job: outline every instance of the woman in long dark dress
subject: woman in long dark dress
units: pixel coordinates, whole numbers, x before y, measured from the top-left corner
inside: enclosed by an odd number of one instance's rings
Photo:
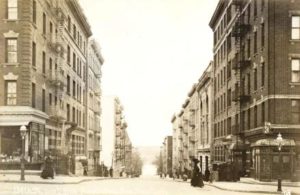
[[[194,187],[198,186],[199,180],[199,167],[197,165],[199,161],[197,159],[193,159],[194,165],[192,175],[191,182],[191,186],[195,186]]]
[[[204,185],[202,171],[198,168],[199,169],[198,176],[198,186],[202,188]]]
[[[49,177],[53,179],[54,179],[53,161],[52,160],[50,157],[51,156],[47,156],[45,160],[45,165],[43,171],[42,170],[41,176],[43,179],[47,179]]]

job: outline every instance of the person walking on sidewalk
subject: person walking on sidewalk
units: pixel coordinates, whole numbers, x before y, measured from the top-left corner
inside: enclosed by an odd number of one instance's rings
[[[54,179],[54,172],[53,165],[53,161],[50,155],[46,157],[44,165],[44,168],[41,174],[41,178],[46,179],[49,177],[53,179]]]

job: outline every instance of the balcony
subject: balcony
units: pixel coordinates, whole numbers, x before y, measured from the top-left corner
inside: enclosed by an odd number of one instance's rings
[[[51,71],[48,72],[48,76],[47,79],[50,85],[55,86],[53,87],[60,88],[62,91],[65,85],[65,81],[64,77],[63,72],[60,68],[59,70]]]
[[[51,51],[61,56],[62,58],[64,53],[64,48],[60,37],[55,35],[54,33],[49,33],[46,35],[48,44],[47,43],[48,47],[52,50]]]
[[[240,87],[236,88],[234,91],[233,89],[232,96],[232,101],[236,102],[240,101],[241,102],[247,102],[251,100],[251,95],[247,94],[244,92],[241,93],[243,94],[240,94]],[[245,90],[241,90],[243,91]]]
[[[189,141],[192,142],[196,142],[196,139],[194,135],[190,135],[192,136],[189,136]]]
[[[238,20],[232,28],[231,36],[236,38],[238,37],[243,38],[247,33],[251,31],[252,28],[250,24],[245,24],[239,23],[239,22]]]
[[[245,56],[240,56],[240,53],[236,53],[235,56],[232,61],[232,67],[234,70],[243,69],[244,69],[251,66],[251,61],[250,59],[246,59]]]
[[[240,125],[238,124],[236,124],[232,126],[231,129],[231,134],[234,135],[239,135],[240,133]]]
[[[193,120],[191,121],[189,121],[189,126],[193,128],[195,128],[195,121]]]
[[[191,158],[195,157],[195,152],[193,151],[189,151],[189,157]]]
[[[98,90],[94,92],[95,96],[100,97],[101,96],[101,92],[102,91]]]
[[[51,105],[53,106],[49,106],[49,117],[53,119],[62,120],[66,119],[66,112],[61,108],[57,105]]]

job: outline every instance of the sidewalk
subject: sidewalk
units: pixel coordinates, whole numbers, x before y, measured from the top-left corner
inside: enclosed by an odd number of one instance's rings
[[[212,183],[205,182],[205,185],[211,186],[222,190],[238,192],[261,193],[259,194],[284,194],[284,192],[291,192],[285,194],[290,195],[300,195],[300,182],[285,182],[287,181],[282,182],[282,192],[277,192],[277,182],[262,182],[255,180],[251,178],[241,178],[241,181],[237,182],[216,181]],[[175,179],[175,181],[180,182],[185,182],[189,184],[190,180],[186,181],[184,181],[181,179]],[[174,180],[171,177],[170,180]]]
[[[23,181],[20,180],[20,175],[14,174],[0,174],[0,182],[19,183],[24,183],[43,184],[78,184],[83,182],[100,180],[109,179],[117,179],[115,178],[104,177],[86,176],[76,176],[58,175],[53,178],[55,179],[43,179],[38,175],[26,175],[25,173],[25,180]]]

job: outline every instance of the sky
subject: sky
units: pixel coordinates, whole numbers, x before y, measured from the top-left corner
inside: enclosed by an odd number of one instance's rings
[[[178,114],[193,84],[197,82],[204,70],[212,59],[213,34],[208,24],[219,0],[80,0],[81,5],[92,29],[93,36],[101,46],[101,52],[105,61],[103,67],[102,87],[103,95],[114,95],[118,96],[124,108],[124,113],[128,126],[127,131],[134,146],[161,146],[165,136],[172,135],[172,126],[171,119],[174,114]]]

